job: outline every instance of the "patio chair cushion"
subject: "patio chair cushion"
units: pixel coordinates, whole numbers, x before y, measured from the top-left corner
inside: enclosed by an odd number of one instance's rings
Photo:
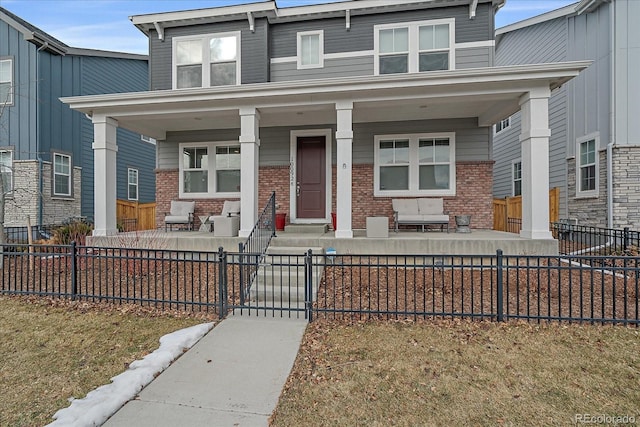
[[[189,215],[194,213],[195,209],[195,201],[171,201],[171,206],[170,210],[169,217],[189,217]]]
[[[404,215],[419,215],[418,205],[415,199],[392,199],[393,210]]]
[[[443,206],[443,198],[417,198],[418,208],[421,215],[442,215],[444,211]]]
[[[209,222],[214,224],[214,230],[215,228],[215,219],[231,216],[239,216],[240,212],[240,200],[234,201],[230,201],[228,200],[224,202],[222,210],[220,215],[213,215],[209,217]]]

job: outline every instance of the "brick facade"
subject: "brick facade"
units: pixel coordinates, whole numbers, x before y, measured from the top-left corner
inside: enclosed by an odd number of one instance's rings
[[[42,162],[43,187],[41,199],[39,193],[40,170],[38,161],[29,160],[27,161],[15,161],[13,165],[13,195],[6,199],[5,212],[5,226],[25,226],[28,215],[33,225],[38,224],[40,199],[42,202],[42,221],[43,225],[58,224],[72,217],[81,217],[81,168],[74,166],[72,178],[73,192],[72,198],[52,197],[52,171],[50,162]]]
[[[471,214],[471,227],[478,229],[491,229],[493,225],[492,195],[493,161],[456,162],[456,197],[444,197],[444,207],[451,217],[450,227],[455,227],[454,215]],[[352,183],[353,187],[352,200],[352,229],[365,229],[366,216],[388,216],[392,225],[393,215],[390,197],[373,197],[373,165],[354,165]],[[290,223],[289,196],[289,166],[275,166],[273,167],[261,167],[259,171],[259,207],[264,207],[272,191],[276,192],[277,211],[287,213],[287,223]],[[171,200],[178,200],[178,170],[174,169],[156,170],[156,222],[158,227],[164,227],[164,217],[169,210]],[[196,199],[196,228],[200,225],[197,216],[212,212],[219,214],[225,199]],[[336,179],[335,166],[332,170],[332,211],[335,211]]]

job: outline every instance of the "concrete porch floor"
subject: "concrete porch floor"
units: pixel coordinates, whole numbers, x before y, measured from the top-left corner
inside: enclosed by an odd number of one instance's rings
[[[388,238],[367,238],[364,230],[354,230],[354,237],[350,239],[335,238],[334,231],[320,232],[298,232],[278,231],[270,246],[298,248],[335,248],[338,254],[368,255],[387,254],[434,255],[491,255],[501,248],[506,255],[558,255],[558,240],[533,240],[521,238],[518,234],[489,230],[474,230],[470,233],[464,233],[432,231],[420,232],[403,230],[396,233],[390,230]],[[246,238],[232,237],[214,237],[212,233],[204,231],[179,231],[150,230],[138,232],[122,233],[115,236],[103,237],[90,237],[87,244],[97,246],[204,251],[217,251],[220,246],[230,252],[237,252],[239,243],[244,242]]]

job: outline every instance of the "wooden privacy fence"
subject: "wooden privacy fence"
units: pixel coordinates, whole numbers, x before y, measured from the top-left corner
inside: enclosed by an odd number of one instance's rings
[[[494,221],[493,230],[502,231],[519,232],[519,225],[522,218],[522,196],[516,196],[512,197],[507,197],[503,199],[493,199],[493,215]],[[557,222],[559,218],[560,189],[557,186],[549,191],[549,216],[550,222]],[[509,225],[510,220],[518,220],[518,230],[514,230]]]
[[[141,203],[133,201],[117,200],[117,210],[116,214],[118,227],[122,231],[134,231],[154,229],[156,228],[155,217],[156,202],[146,203]]]

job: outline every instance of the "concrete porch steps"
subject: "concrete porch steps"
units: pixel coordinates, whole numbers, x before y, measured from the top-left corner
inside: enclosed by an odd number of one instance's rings
[[[285,226],[284,233],[301,233],[318,234],[322,234],[327,232],[329,228],[329,224],[290,224]]]

